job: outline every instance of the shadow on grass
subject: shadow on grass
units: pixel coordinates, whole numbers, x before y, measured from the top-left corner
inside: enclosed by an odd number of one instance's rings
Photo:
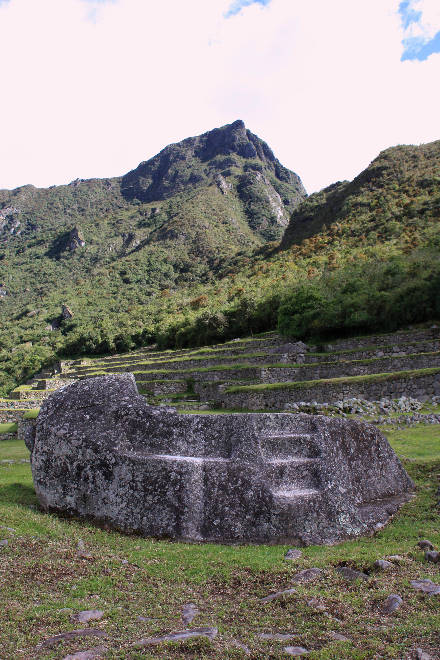
[[[15,504],[25,506],[34,506],[38,504],[38,502],[35,491],[32,487],[18,483],[14,483],[6,486],[0,487],[0,504]]]

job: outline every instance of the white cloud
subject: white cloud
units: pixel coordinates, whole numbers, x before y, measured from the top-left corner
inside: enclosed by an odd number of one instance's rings
[[[425,61],[435,53],[440,53],[440,7],[437,1],[434,4],[433,0],[403,0],[399,5],[399,12],[401,16],[404,32],[402,60],[414,60]]]
[[[270,0],[232,0],[232,1],[225,15],[226,17],[230,17],[235,15],[250,5],[254,4],[267,5],[272,1]]]
[[[420,36],[427,40],[432,39],[440,29],[440,6],[438,0],[412,0],[411,5],[410,5],[413,10],[421,13],[420,20],[411,23],[408,30],[408,36]]]
[[[0,6],[0,26],[2,38],[0,125],[2,129],[2,159],[0,165],[0,188],[30,183],[47,186],[81,177],[121,175],[170,143],[240,118],[270,144],[282,163],[298,172],[310,191],[339,179],[353,177],[382,149],[397,143],[429,141],[438,138],[439,98],[434,82],[439,77],[440,55],[432,55],[427,62],[400,62],[402,33],[396,0],[369,0],[368,4],[345,0],[311,0],[307,3],[274,0],[266,7],[254,3],[226,20],[230,0],[117,0],[113,2],[85,2],[81,0],[13,0]],[[421,0],[426,6],[436,10],[433,0]],[[91,5],[97,12],[93,21],[89,20]]]

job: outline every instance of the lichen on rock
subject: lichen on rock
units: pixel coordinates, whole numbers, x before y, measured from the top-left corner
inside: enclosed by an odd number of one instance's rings
[[[38,417],[34,438],[27,443],[32,449],[32,471],[37,496],[44,509],[92,518],[125,532],[136,532],[143,535],[197,541],[313,544],[336,542],[344,538],[371,533],[386,522],[410,496],[413,485],[384,436],[374,427],[356,421],[331,419],[321,416],[264,413],[215,415],[183,415],[170,408],[149,406],[138,393],[133,375],[121,374],[78,381],[57,391],[45,401]]]

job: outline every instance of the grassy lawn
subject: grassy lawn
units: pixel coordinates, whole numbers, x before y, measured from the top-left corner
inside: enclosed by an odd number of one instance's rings
[[[17,425],[18,426],[16,422],[8,422],[6,423],[0,423],[0,434],[16,433],[17,429]]]
[[[435,425],[429,427],[421,424],[416,426],[405,429],[386,429],[385,432],[390,443],[399,456],[405,459],[429,462],[436,462],[440,461],[440,425]]]
[[[405,466],[417,484],[417,493],[388,526],[375,535],[329,547],[312,546],[302,549],[302,557],[294,561],[283,561],[287,546],[226,546],[176,543],[123,535],[95,527],[87,522],[40,513],[33,488],[29,464],[18,462],[30,454],[18,440],[0,442],[0,460],[14,460],[13,464],[0,463],[0,539],[8,539],[8,545],[0,548],[0,564],[3,605],[0,620],[2,636],[1,658],[60,659],[78,651],[105,645],[104,658],[195,658],[241,658],[268,659],[287,658],[284,646],[302,646],[310,650],[311,660],[376,659],[413,659],[416,647],[423,647],[434,658],[440,658],[440,595],[430,596],[413,590],[410,580],[428,578],[440,584],[439,565],[426,562],[416,542],[425,537],[440,547],[440,520],[437,505],[440,468],[440,426],[420,426],[387,432],[392,445],[405,460]],[[139,640],[190,627],[218,627],[218,635],[212,640],[200,638],[139,649],[134,644]],[[296,594],[264,604],[259,599],[273,592],[291,588],[293,575],[299,570],[316,566],[324,571],[318,581],[296,587]],[[106,638],[77,638],[37,652],[36,645],[55,634],[86,627],[106,632]],[[334,570],[341,563],[370,573],[368,581],[345,582]],[[81,610],[99,609],[105,613],[102,619],[85,624],[72,621],[70,617]],[[389,617],[381,612],[381,603],[392,593],[401,595],[404,605]],[[373,570],[374,560],[398,554],[402,559],[385,573]],[[182,606],[194,602],[200,613],[188,627],[181,620]],[[283,633],[293,635],[287,642],[261,639],[263,633]],[[77,546],[81,539],[89,558],[79,556]],[[351,641],[334,641],[334,632],[346,636]],[[239,647],[238,643],[248,646],[248,652]]]

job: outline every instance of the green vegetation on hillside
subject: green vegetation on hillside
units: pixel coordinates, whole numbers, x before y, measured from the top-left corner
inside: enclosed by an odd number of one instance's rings
[[[280,238],[290,212],[306,195],[299,178],[280,164],[266,145],[238,122],[169,147],[122,178],[89,181],[77,180],[68,185],[42,189],[27,186],[11,191],[0,191],[0,366],[0,391],[5,392],[62,353],[100,353],[129,350],[152,341],[176,313],[173,297],[183,295],[182,306],[194,317],[210,308],[211,298],[203,291],[224,272],[237,254],[249,255],[268,240]],[[72,320],[61,318],[61,305],[66,303],[74,316]]]
[[[310,196],[294,211],[281,243],[281,249],[300,244],[306,239],[320,234],[327,235],[333,243],[336,237],[350,241],[354,238],[368,244],[403,238],[409,249],[418,244],[418,231],[427,229],[432,222],[438,220],[440,208],[440,141],[418,146],[399,146],[385,150],[357,177],[351,182],[339,182]]]
[[[130,173],[130,196],[119,179],[108,182],[81,182],[44,191],[21,189],[16,201],[0,197],[13,208],[28,198],[37,206],[27,214],[37,218],[38,232],[26,224],[21,235],[10,234],[0,260],[0,282],[7,293],[0,300],[0,338],[1,392],[5,393],[56,357],[124,352],[156,341],[161,348],[203,345],[276,329],[293,338],[319,338],[387,331],[440,318],[440,276],[440,141],[420,147],[398,147],[385,151],[351,183],[339,184],[307,198],[294,213],[279,251],[273,243],[265,244],[260,222],[265,212],[261,208],[251,222],[248,210],[258,204],[258,194],[251,204],[243,176],[253,172],[274,184],[284,204],[289,177],[270,156],[250,154],[235,145],[236,152],[202,152],[166,170],[163,153]],[[86,245],[73,250],[65,249],[69,234],[60,214],[64,203],[67,218],[81,228]],[[163,173],[163,201],[151,201],[161,186],[146,183],[152,165]],[[61,303],[68,304],[74,315],[72,319],[60,320]],[[173,196],[170,182],[174,171],[180,183]],[[241,127],[237,127],[240,145],[246,145]],[[90,198],[90,213],[84,211],[88,194]],[[247,192],[242,199],[237,191],[241,185]],[[106,185],[108,189],[107,208],[103,210]],[[59,321],[59,329],[50,330],[54,319]],[[193,184],[188,169],[195,166]]]
[[[415,250],[409,255],[402,254],[381,260],[373,259],[355,264],[350,263],[334,271],[325,271],[320,277],[298,284],[284,299],[279,308],[278,327],[281,333],[297,338],[316,337],[321,338],[370,332],[390,332],[414,323],[440,318],[440,264],[437,250],[428,248]]]

